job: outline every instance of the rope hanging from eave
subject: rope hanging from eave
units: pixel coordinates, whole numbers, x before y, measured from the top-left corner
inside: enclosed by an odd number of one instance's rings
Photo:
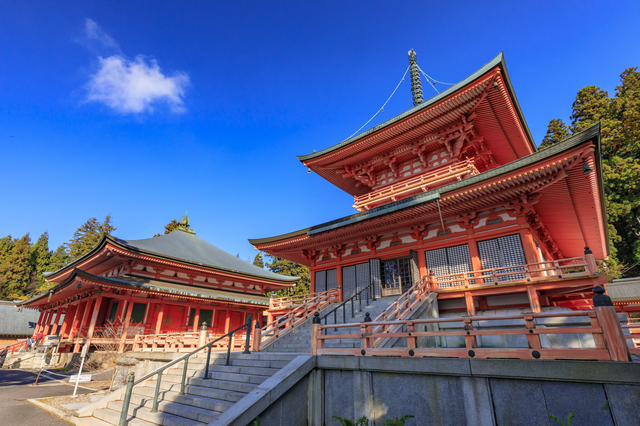
[[[402,78],[393,91],[389,97],[379,110],[365,123],[347,139],[351,138],[352,137],[358,133],[371,121],[381,112],[384,111],[384,108],[392,97],[396,92],[399,87],[405,80],[406,75],[409,70],[410,66],[408,66],[404,73]]]

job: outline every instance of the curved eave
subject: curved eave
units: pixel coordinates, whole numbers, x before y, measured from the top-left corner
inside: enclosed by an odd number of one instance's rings
[[[297,237],[306,236],[310,237],[362,222],[421,205],[442,196],[497,178],[508,175],[528,166],[563,153],[589,141],[594,141],[597,172],[599,178],[597,183],[600,201],[600,207],[603,213],[601,225],[605,234],[605,249],[607,256],[610,252],[608,230],[606,219],[606,212],[600,150],[600,124],[596,123],[592,126],[573,136],[555,145],[499,167],[442,187],[398,201],[367,211],[358,213],[291,233],[267,238],[248,240],[256,246],[281,242],[278,246],[283,247],[295,242]],[[259,248],[268,252],[276,246]]]
[[[284,276],[280,279],[271,278],[258,275],[250,274],[238,271],[190,261],[144,250],[125,244],[118,240],[110,241],[113,245],[127,251],[146,256],[193,266],[200,268],[204,268],[213,271],[236,275],[241,277],[245,277],[269,282],[290,285],[300,280],[300,277],[288,277]]]
[[[46,281],[52,281],[57,277],[74,269],[79,265],[90,259],[101,251],[108,243],[114,246],[130,252],[150,257],[210,270],[214,272],[220,272],[272,283],[280,285],[291,285],[300,280],[300,277],[284,277],[281,279],[271,278],[237,271],[220,267],[198,263],[161,254],[143,250],[137,248],[123,243],[118,239],[109,235],[105,235],[97,245],[84,255],[56,271],[51,273],[46,276]]]
[[[507,71],[503,53],[502,52],[494,58],[480,69],[465,79],[455,85],[418,105],[374,127],[345,140],[337,144],[314,153],[296,156],[302,162],[320,157],[350,145],[362,139],[394,124],[422,110],[430,107],[463,89],[468,85],[485,75],[497,66],[501,68],[503,74],[503,78],[509,93],[512,99],[520,120],[525,131],[533,152],[537,152],[537,148],[527,124],[516,96]]]

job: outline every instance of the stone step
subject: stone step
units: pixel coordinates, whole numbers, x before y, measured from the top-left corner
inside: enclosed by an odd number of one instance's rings
[[[200,396],[204,397],[232,402],[236,402],[246,395],[249,391],[253,390],[253,386],[248,387],[245,392],[240,392],[231,390],[227,390],[210,387],[199,386],[187,383],[185,387],[185,391],[187,394]],[[162,382],[160,388],[162,391],[170,391],[178,393],[181,387],[180,383],[170,383]],[[151,389],[155,392],[155,386],[143,386],[144,388]]]
[[[181,405],[188,409],[203,409],[207,411],[224,412],[235,402],[217,399],[207,396],[202,396],[191,394],[179,395],[177,391],[161,390],[158,396],[159,401],[162,401],[176,405]],[[135,388],[131,396],[136,395],[137,399],[136,404],[151,407],[149,403],[143,401],[149,399],[152,401],[155,394],[155,388],[141,387]],[[195,420],[205,421],[197,418],[192,418]],[[169,412],[173,414],[182,415],[178,413]],[[188,390],[185,386],[185,392]],[[183,417],[189,417],[187,414]]]
[[[86,417],[82,418],[82,424],[88,426],[111,426],[112,424],[107,422],[103,420],[101,420],[95,417]]]
[[[232,365],[228,366],[214,364],[209,366],[209,372],[214,372],[233,373],[269,377],[279,371],[279,369],[273,368],[252,367],[246,366],[236,366]]]
[[[111,425],[118,425],[120,420],[121,408],[117,411],[107,408],[102,409],[97,409],[93,411],[93,417]],[[127,417],[127,422],[128,426],[152,426],[160,424],[162,423],[149,422],[135,417]],[[84,418],[83,421],[87,421]]]
[[[287,365],[290,361],[289,360],[283,361],[259,360],[231,359],[231,365],[236,366],[247,366],[251,367],[272,368],[280,369]],[[213,362],[213,364],[218,365],[224,365],[226,361],[225,359],[218,359]]]
[[[270,377],[265,376],[261,376],[242,374],[233,373],[213,372],[209,372],[209,379],[219,380],[236,381],[234,382],[248,383],[256,385],[263,383],[263,382]]]
[[[189,379],[187,382],[189,386],[193,385],[199,387],[212,389],[216,389],[224,391],[229,391],[241,393],[248,393],[255,389],[256,385],[248,383],[224,380],[216,379],[218,380],[210,379],[199,378]]]
[[[150,423],[165,426],[201,426],[207,424],[198,421],[161,411],[160,406],[158,412],[153,413],[150,408],[137,406],[136,407],[132,402],[129,407],[128,414],[133,416],[137,419],[143,420]],[[108,408],[118,416],[118,421],[123,405],[123,401],[113,401],[108,403],[107,409]]]

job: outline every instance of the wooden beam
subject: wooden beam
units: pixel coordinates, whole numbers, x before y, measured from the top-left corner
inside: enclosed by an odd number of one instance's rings
[[[467,314],[469,316],[474,316],[476,315],[476,311],[475,304],[472,294],[469,292],[465,292],[464,294],[466,306]]]
[[[160,303],[160,307],[156,320],[155,334],[160,334],[161,332],[161,327],[163,319],[164,312],[166,308],[166,305],[164,302]]]
[[[134,306],[134,302],[130,299],[125,319],[123,323],[123,329],[120,343],[118,351],[121,353],[124,351],[124,346],[126,341],[132,310]]]
[[[79,327],[78,332],[78,336],[80,336],[81,332],[85,325],[90,311],[94,301],[94,300],[93,296],[86,301],[85,307],[83,313],[82,320]],[[76,353],[80,351],[81,344],[78,341],[74,347],[74,353]]]
[[[527,292],[532,312],[536,313],[540,313],[541,311],[540,301],[539,300],[538,293],[533,286],[529,285],[528,287],[527,285]]]

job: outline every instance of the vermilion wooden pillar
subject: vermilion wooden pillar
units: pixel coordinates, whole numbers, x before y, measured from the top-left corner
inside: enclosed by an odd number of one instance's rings
[[[196,307],[195,310],[193,325],[193,332],[196,332],[198,329],[199,325],[200,311],[200,307]],[[211,326],[211,324],[208,325]]]
[[[465,300],[467,312],[468,317],[469,316],[474,316],[476,315],[476,311],[475,304],[472,294],[469,292],[465,292]]]
[[[542,261],[539,257],[538,250],[532,235],[528,229],[520,229],[520,234],[527,263],[537,263]]]
[[[82,307],[83,309],[84,303],[81,301],[75,305],[76,307],[73,319],[71,324],[71,328],[68,336],[69,340],[72,340],[76,334],[77,333],[80,319],[83,312]]]
[[[534,287],[529,285],[528,287],[527,285],[527,293],[528,295],[531,308],[533,313],[540,313],[541,309],[538,292],[536,291]]]
[[[164,303],[160,303],[160,307],[156,320],[155,334],[160,334],[161,332],[161,327],[165,310],[166,308],[166,304]]]
[[[93,298],[89,298],[86,302],[83,313],[82,319],[80,323],[79,327],[77,331],[77,338],[86,337],[87,336],[82,336],[82,331],[86,324],[93,304],[94,300]],[[74,347],[74,353],[80,352],[81,342],[77,342]]]
[[[57,324],[57,321],[59,312],[59,308],[54,311],[52,311],[52,317],[54,317],[53,323],[52,321],[50,321],[45,330],[45,335],[51,335],[55,334],[55,324]]]
[[[98,315],[100,310],[101,304],[104,298],[101,294],[96,299],[95,306],[93,310],[91,320],[87,334],[87,339],[86,337],[85,343],[89,348],[91,341],[95,327]]]
[[[60,333],[60,338],[63,339],[65,338],[65,334],[67,330],[70,326],[70,323],[72,323],[74,317],[77,310],[77,306],[73,305],[68,305],[65,315],[65,316]]]
[[[224,330],[224,334],[228,333],[230,329],[230,311],[228,310],[226,310]]]
[[[130,320],[134,303],[132,299],[128,301],[128,306],[124,322],[123,323],[123,329],[121,337],[121,339],[119,347],[119,353],[123,352],[128,332],[128,328],[130,323]]]
[[[315,272],[313,266],[312,267],[310,270],[310,293],[314,293],[316,292],[315,287]]]
[[[342,302],[344,299],[343,300],[342,271],[342,267],[339,260],[338,261],[338,262],[336,270],[336,278],[338,293],[338,302]]]
[[[44,317],[44,311],[41,311],[32,337],[35,337],[39,332],[42,327],[42,325],[41,324]]]

